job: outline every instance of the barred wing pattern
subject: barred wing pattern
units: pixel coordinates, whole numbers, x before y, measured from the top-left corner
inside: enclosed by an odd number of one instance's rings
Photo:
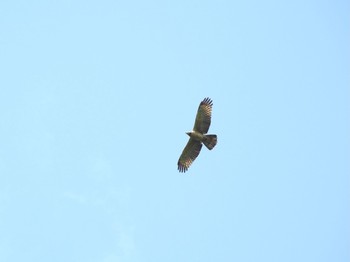
[[[202,143],[191,138],[190,138],[180,157],[178,161],[178,170],[181,172],[186,172],[192,163],[197,157],[199,154],[202,147]]]
[[[193,130],[199,132],[203,134],[205,134],[208,132],[211,122],[211,118],[212,108],[213,104],[211,99],[209,98],[205,98],[200,104],[198,109]]]

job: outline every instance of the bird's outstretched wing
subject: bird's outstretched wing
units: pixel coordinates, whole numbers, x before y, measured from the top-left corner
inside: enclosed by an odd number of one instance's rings
[[[198,109],[193,130],[199,132],[203,134],[205,134],[208,132],[211,121],[212,106],[213,106],[212,100],[209,98],[205,98],[200,104]]]
[[[190,138],[181,155],[178,161],[178,170],[181,172],[186,172],[192,163],[197,157],[199,154],[202,147],[202,143],[191,138]]]

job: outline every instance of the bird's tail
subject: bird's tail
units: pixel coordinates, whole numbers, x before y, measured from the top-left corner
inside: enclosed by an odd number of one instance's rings
[[[214,148],[217,143],[217,135],[205,135],[205,139],[206,138],[203,142],[206,147],[210,150]]]

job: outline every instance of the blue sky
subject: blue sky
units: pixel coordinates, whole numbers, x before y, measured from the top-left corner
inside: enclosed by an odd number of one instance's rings
[[[86,262],[183,261],[294,261],[350,261],[350,5],[348,1],[41,1],[5,1],[0,4],[0,261],[82,261]],[[210,132],[218,134],[218,145],[211,152],[205,148],[186,174],[177,173],[177,160],[188,139],[185,132],[191,130],[198,105],[204,97],[212,97],[214,104]]]

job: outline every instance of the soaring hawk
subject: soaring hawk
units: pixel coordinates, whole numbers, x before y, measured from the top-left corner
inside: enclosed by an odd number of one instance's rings
[[[212,108],[213,104],[211,98],[205,98],[200,104],[197,113],[194,126],[192,131],[185,133],[190,136],[190,138],[181,155],[178,161],[178,170],[181,172],[186,172],[192,163],[198,156],[202,147],[202,143],[210,150],[214,148],[217,143],[217,136],[213,134],[207,134],[209,127],[211,123],[211,116]]]

